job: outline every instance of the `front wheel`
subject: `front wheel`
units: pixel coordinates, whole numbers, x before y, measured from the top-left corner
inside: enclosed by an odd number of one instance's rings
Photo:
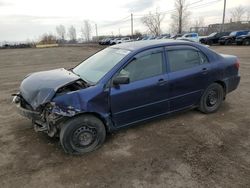
[[[208,40],[207,43],[209,45],[213,45],[213,41],[212,40]]]
[[[224,96],[224,92],[223,88],[220,84],[216,83],[213,83],[206,89],[201,98],[199,106],[199,110],[204,113],[211,113],[216,112],[219,108],[223,100]]]
[[[106,132],[105,127],[101,120],[91,115],[81,115],[83,116],[76,117],[66,122],[62,126],[60,133],[60,142],[63,148],[66,153],[75,154],[82,154],[90,152],[98,148],[104,143],[106,135]]]

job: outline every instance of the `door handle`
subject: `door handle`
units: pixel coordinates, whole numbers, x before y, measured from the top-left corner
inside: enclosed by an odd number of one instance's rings
[[[208,69],[206,68],[202,68],[202,74],[207,74],[208,73]]]
[[[157,83],[157,85],[161,86],[166,84],[167,82],[167,80],[161,79],[159,79]]]

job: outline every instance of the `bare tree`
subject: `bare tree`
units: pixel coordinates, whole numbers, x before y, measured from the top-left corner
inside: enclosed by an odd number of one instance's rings
[[[55,44],[56,42],[56,36],[53,36],[55,35],[45,33],[45,34],[42,35],[39,43],[42,44]]]
[[[58,35],[60,40],[65,40],[66,29],[65,28],[63,25],[60,25],[56,27],[56,31]]]
[[[163,20],[165,15],[164,15],[160,13],[156,10],[156,12],[154,14],[150,13],[149,14],[144,16],[141,18],[141,22],[147,27],[150,33],[156,36],[160,35],[161,33],[161,24]]]
[[[68,36],[70,41],[72,42],[76,42],[76,30],[74,26],[70,26],[68,30]]]
[[[250,9],[248,9],[247,12],[247,20],[245,21],[250,21]]]
[[[175,0],[175,5],[174,3],[175,9],[175,10],[173,14],[171,15],[172,21],[172,25],[173,31],[178,33],[181,34],[187,25],[188,23],[188,19],[190,15],[190,12],[188,10],[188,3],[187,5],[186,0]]]
[[[231,10],[230,14],[231,12],[231,17],[234,22],[238,22],[242,20],[243,15],[246,13],[246,9],[244,7],[240,6],[239,6],[237,7],[236,7],[232,10]]]
[[[134,38],[137,38],[142,37],[142,33],[138,30],[135,30],[134,33]]]
[[[92,30],[91,25],[88,20],[84,20],[84,25],[81,29],[82,34],[84,39],[88,42],[90,41],[91,35]]]

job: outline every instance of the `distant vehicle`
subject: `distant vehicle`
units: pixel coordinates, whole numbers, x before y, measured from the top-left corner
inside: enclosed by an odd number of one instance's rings
[[[112,38],[107,38],[104,44],[106,45],[110,45],[110,41],[114,39]]]
[[[228,36],[224,36],[219,39],[219,44],[224,45],[229,45],[235,43],[236,37],[243,35],[245,35],[250,31],[246,30],[241,30],[243,31],[235,31],[231,32]]]
[[[250,45],[250,33],[249,31],[247,35],[242,35],[238,37],[236,37],[236,44],[239,45],[243,45],[241,44],[246,45]]]
[[[162,34],[162,39],[169,39],[171,37],[170,34],[164,34],[163,36]]]
[[[162,39],[164,37],[162,36],[158,36],[154,39],[159,40],[157,39]]]
[[[185,34],[181,37],[175,38],[178,39],[188,39],[194,42],[199,42],[199,37],[198,33],[187,33]]]
[[[186,38],[180,38],[176,40],[181,40],[191,42],[195,42],[193,40]]]
[[[176,34],[174,35],[173,35],[169,38],[174,39],[175,39],[182,36],[182,34]]]
[[[115,38],[111,40],[110,41],[110,45],[114,45],[118,43],[116,42],[122,39],[120,38]]]
[[[155,36],[145,36],[141,39],[144,40],[152,40],[156,38]]]
[[[103,44],[105,40],[106,39],[103,39],[99,41],[99,44],[102,45],[103,45]]]
[[[204,44],[210,45],[215,44],[217,44],[220,38],[224,36],[227,36],[231,33],[229,32],[215,32],[211,34],[206,37],[200,39],[200,42]]]
[[[131,41],[130,37],[125,37],[120,39],[119,39],[115,41],[116,44],[125,43],[126,42],[130,42]]]
[[[164,36],[160,39],[170,39],[170,37],[168,36]]]
[[[156,36],[150,36],[146,39],[148,40],[152,40],[156,39]]]
[[[83,154],[93,151],[98,148],[104,143],[107,133],[144,121],[179,111],[196,108],[205,114],[217,112],[227,94],[236,89],[240,81],[239,68],[239,62],[236,56],[219,54],[197,43],[172,40],[153,40],[151,41],[140,41],[120,44],[106,48],[90,57],[72,69],[58,69],[33,73],[25,77],[20,86],[20,91],[14,95],[13,100],[20,114],[32,120],[35,130],[43,132],[52,137],[59,137],[61,145],[65,152],[72,154]]]
[[[111,40],[113,39],[111,38],[106,38],[104,39],[103,39],[100,41],[99,42],[100,45],[109,45]]]
[[[138,37],[133,41],[139,41],[143,39],[142,37]]]

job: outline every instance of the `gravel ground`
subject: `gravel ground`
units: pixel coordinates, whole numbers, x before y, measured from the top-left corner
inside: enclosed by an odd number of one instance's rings
[[[24,49],[0,50],[0,136],[0,187],[34,187],[38,188],[51,187],[139,187],[157,188],[166,187],[250,187],[250,80],[250,48],[233,46],[225,47],[211,47],[216,51],[239,56],[242,80],[238,89],[227,96],[226,100],[218,112],[210,115],[205,115],[195,110],[179,113],[167,118],[158,119],[114,133],[109,135],[103,147],[96,151],[83,156],[71,156],[64,153],[57,139],[53,139],[42,133],[34,133],[30,121],[18,115],[15,111],[15,107],[11,103],[11,94],[16,92],[22,79],[27,73],[64,67],[69,68],[77,64],[83,59],[97,51],[100,47],[86,47],[64,47],[41,49]]]

